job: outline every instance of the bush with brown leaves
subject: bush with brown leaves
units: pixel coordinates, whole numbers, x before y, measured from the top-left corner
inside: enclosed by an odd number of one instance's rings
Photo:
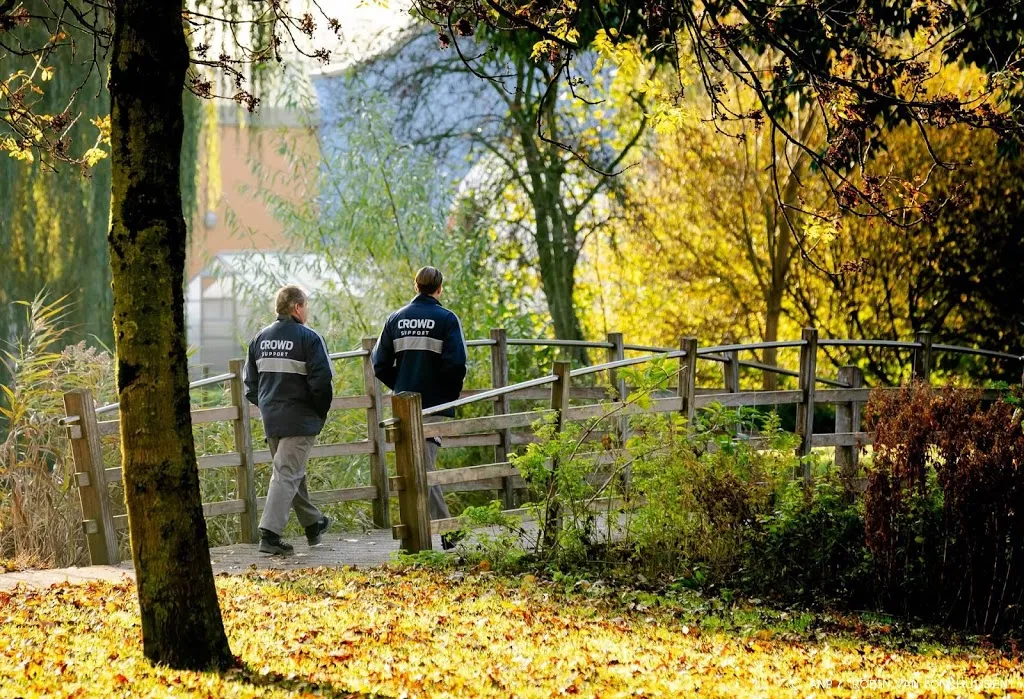
[[[951,388],[935,390],[919,382],[895,392],[874,391],[868,407],[869,426],[876,431],[874,463],[869,475],[865,514],[867,541],[876,565],[877,582],[883,603],[897,611],[915,614],[985,633],[1024,629],[1024,447],[1024,420],[1016,397],[984,402],[981,391]]]

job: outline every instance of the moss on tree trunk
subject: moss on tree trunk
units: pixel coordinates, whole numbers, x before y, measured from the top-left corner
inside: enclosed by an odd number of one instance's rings
[[[179,668],[225,667],[233,661],[222,623],[210,561],[191,426],[184,332],[183,282],[186,248],[186,229],[179,186],[180,156],[183,130],[182,89],[189,58],[182,25],[182,0],[116,0],[109,87],[111,100],[112,188],[109,244],[114,296],[114,332],[118,359],[117,376],[120,401],[123,473],[145,653],[150,660]]]

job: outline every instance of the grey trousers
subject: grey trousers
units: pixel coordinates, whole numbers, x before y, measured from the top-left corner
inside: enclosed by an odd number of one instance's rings
[[[446,519],[451,517],[449,509],[444,498],[441,486],[434,486],[429,488],[428,501],[428,509],[431,519]],[[436,462],[440,447],[440,438],[428,438],[426,442],[425,459],[427,473],[435,470]],[[436,416],[429,416],[424,419],[424,424],[443,421],[444,417]]]
[[[307,527],[321,520],[322,513],[309,499],[306,476],[306,465],[311,450],[316,440],[316,436],[295,436],[297,437],[268,438],[268,443],[273,459],[273,470],[267,500],[260,522],[259,527],[279,535],[283,533],[291,508],[295,510],[300,526]]]

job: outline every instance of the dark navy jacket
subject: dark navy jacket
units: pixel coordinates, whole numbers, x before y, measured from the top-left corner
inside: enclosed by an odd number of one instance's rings
[[[422,408],[428,408],[457,399],[461,392],[466,374],[467,352],[460,322],[455,314],[442,306],[434,297],[420,294],[411,303],[392,314],[387,321],[372,353],[372,361],[376,377],[395,392],[409,391],[422,394]],[[454,417],[454,409],[441,414]]]
[[[267,437],[277,438],[295,436],[315,436],[322,430],[333,396],[332,380],[333,370],[323,338],[316,332],[287,315],[281,315],[276,321],[259,332],[249,345],[244,377],[247,400],[259,406]]]

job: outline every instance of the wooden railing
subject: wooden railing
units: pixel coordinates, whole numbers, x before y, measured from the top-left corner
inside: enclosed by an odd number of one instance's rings
[[[372,503],[373,524],[384,529],[390,525],[390,496],[397,494],[401,521],[391,528],[406,552],[431,548],[431,534],[459,527],[457,519],[430,521],[426,508],[426,489],[437,484],[448,490],[493,490],[501,492],[506,509],[515,512],[516,491],[526,485],[508,459],[514,448],[537,439],[528,428],[546,415],[555,415],[561,423],[599,417],[615,410],[616,419],[609,429],[623,443],[630,414],[678,412],[691,421],[697,409],[717,402],[725,406],[797,406],[796,430],[801,438],[798,453],[805,456],[815,447],[836,447],[836,465],[845,476],[856,475],[860,448],[871,443],[871,435],[861,430],[860,408],[868,396],[858,367],[841,367],[835,379],[816,376],[818,347],[828,346],[883,347],[913,351],[913,375],[928,378],[934,352],[962,352],[1024,363],[1024,356],[931,343],[931,335],[921,332],[914,342],[835,340],[819,340],[815,329],[805,329],[800,340],[700,348],[695,338],[683,338],[678,349],[625,344],[620,333],[609,334],[606,342],[510,339],[502,329],[495,329],[488,339],[468,341],[469,347],[489,346],[492,389],[467,389],[457,401],[421,411],[417,394],[385,395],[374,376],[370,356],[374,338],[363,339],[361,349],[330,354],[333,361],[358,360],[362,363],[363,393],[334,398],[331,411],[366,411],[367,438],[359,441],[316,445],[309,458],[364,455],[370,458],[368,485],[312,492],[311,499],[318,504],[363,501]],[[104,468],[101,438],[119,433],[119,420],[98,418],[117,411],[117,404],[96,408],[88,390],[65,393],[66,416],[63,421],[71,442],[84,519],[83,524],[93,565],[119,563],[117,531],[127,528],[127,516],[113,515],[109,486],[121,480],[121,468]],[[272,462],[269,451],[254,449],[250,420],[259,417],[259,410],[245,401],[241,360],[232,360],[227,373],[190,384],[192,388],[229,384],[231,405],[225,407],[192,409],[192,423],[231,422],[235,449],[229,453],[198,456],[198,469],[234,468],[236,487],[233,499],[203,504],[206,516],[237,514],[240,518],[240,541],[252,544],[258,539],[257,518],[267,499],[256,492],[255,466]],[[554,373],[509,386],[508,347],[518,345],[577,347],[606,350],[608,362],[570,371],[568,364],[556,363]],[[643,408],[629,401],[630,388],[618,370],[650,361],[656,357],[679,361],[678,381],[671,391],[660,392]],[[494,462],[427,473],[424,460],[424,438],[443,437],[442,448],[494,447]],[[740,366],[798,378],[797,390],[740,391]],[[739,353],[771,348],[799,348],[799,372],[739,359]],[[425,424],[422,418],[451,408],[486,402],[493,406],[493,415]],[[696,360],[721,363],[724,388],[697,388]],[[836,432],[823,434],[814,432],[814,405],[836,404]],[[572,385],[572,380],[596,373],[607,373],[608,387]],[[546,409],[513,412],[512,401],[549,401]],[[397,476],[389,478],[386,454],[394,450]],[[649,353],[644,356],[625,358],[626,351]],[[798,476],[810,477],[807,460]],[[392,408],[393,418],[385,419],[386,409]]]

